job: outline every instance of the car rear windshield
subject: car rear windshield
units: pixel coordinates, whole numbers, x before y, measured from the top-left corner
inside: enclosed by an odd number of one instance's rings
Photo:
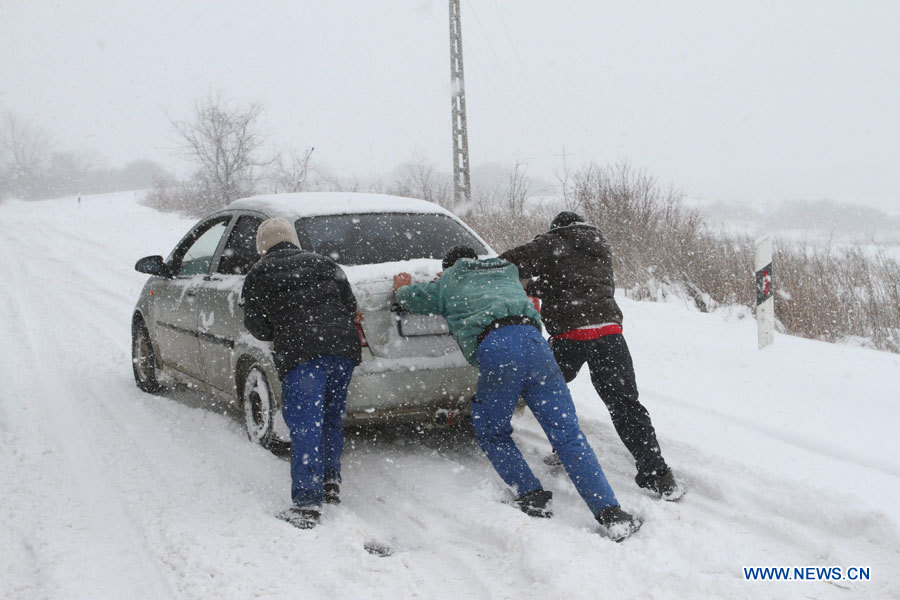
[[[376,214],[369,213],[319,216],[297,219],[296,226],[300,242],[302,247],[327,256],[344,265],[372,264],[421,258],[442,258],[447,251],[456,245],[469,245],[481,255],[489,252],[476,238],[457,222],[445,215],[398,213]]]

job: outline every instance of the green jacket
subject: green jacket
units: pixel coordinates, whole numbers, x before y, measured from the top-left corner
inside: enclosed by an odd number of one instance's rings
[[[397,290],[396,300],[400,307],[409,312],[421,314],[439,314],[445,317],[451,332],[468,362],[477,366],[476,353],[478,338],[485,328],[497,319],[512,316],[525,316],[540,324],[540,315],[522,288],[516,266],[499,258],[482,259],[460,259],[436,281],[405,286]]]

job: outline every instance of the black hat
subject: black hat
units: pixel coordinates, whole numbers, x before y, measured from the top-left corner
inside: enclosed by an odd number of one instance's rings
[[[442,262],[442,268],[445,270],[451,268],[460,258],[466,258],[477,259],[478,256],[476,251],[469,246],[463,245],[459,245],[450,249],[445,255]]]
[[[584,218],[576,213],[568,211],[562,211],[552,221],[550,227],[551,230],[556,228],[565,227],[577,223],[584,223]]]

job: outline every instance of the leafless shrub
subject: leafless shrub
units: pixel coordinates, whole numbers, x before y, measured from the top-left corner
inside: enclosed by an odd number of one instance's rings
[[[705,252],[715,245],[698,210],[682,206],[683,194],[674,188],[664,188],[651,176],[644,171],[636,170],[626,163],[605,166],[591,165],[565,178],[569,189],[565,192],[570,208],[582,212],[587,220],[601,227],[615,250],[615,267],[618,283],[638,295],[646,295],[648,291],[639,289],[641,285],[653,281],[680,286],[700,306],[706,306],[706,301],[701,302],[702,291],[710,294],[717,303],[722,300],[705,287],[711,271]]]
[[[493,248],[499,252],[522,243],[545,231],[547,227],[546,221],[533,215],[521,215],[517,218],[512,218],[504,212],[499,210],[487,210],[479,208],[466,215],[466,222],[482,236]]]
[[[532,186],[530,178],[527,175],[527,168],[521,161],[517,159],[513,167],[507,171],[507,185],[502,195],[502,207],[506,213],[514,219],[518,219],[524,214],[526,203],[532,194]]]
[[[581,212],[587,220],[601,227],[612,245],[617,283],[630,297],[642,300],[663,300],[675,294],[704,310],[718,306],[741,305],[755,309],[754,242],[747,236],[736,236],[710,230],[697,210],[683,206],[680,192],[659,186],[651,176],[624,163],[611,166],[589,166],[563,178],[565,209]],[[789,334],[829,341],[851,340],[884,350],[900,352],[900,264],[878,248],[871,252],[860,246],[840,248],[779,240],[775,244],[775,306],[779,329]],[[548,229],[551,215],[514,211],[501,204],[483,205],[465,217],[498,252],[517,245]]]
[[[422,199],[441,205],[450,210],[457,209],[453,195],[452,181],[450,177],[437,171],[435,167],[423,154],[416,152],[411,159],[401,166],[399,175],[392,186],[388,190],[391,194]]]
[[[194,217],[199,217],[216,210],[215,199],[211,198],[204,202],[204,188],[195,180],[177,181],[170,177],[157,177],[144,199],[143,204],[160,211],[178,213]]]
[[[830,245],[816,245],[778,240],[773,260],[776,270],[776,290],[782,290],[776,298],[776,316],[786,331],[799,333],[807,337],[828,341],[842,341],[853,339],[879,349],[900,352],[900,264],[878,247],[872,253],[860,246],[835,248]]]
[[[287,154],[281,153],[274,158],[271,163],[268,177],[269,187],[272,193],[291,193],[308,191],[311,171],[311,159],[314,148],[310,147],[300,154],[293,150]]]

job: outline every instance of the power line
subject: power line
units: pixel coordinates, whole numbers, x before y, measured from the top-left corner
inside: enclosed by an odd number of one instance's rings
[[[467,0],[470,11],[481,33],[497,62],[497,67],[506,79],[515,97],[512,107],[494,84],[494,78],[482,65],[475,54],[470,55],[476,60],[477,65],[485,74],[491,87],[498,98],[505,106],[523,132],[537,127],[546,139],[551,141],[552,137],[549,133],[549,122],[539,101],[525,69],[524,64],[519,56],[499,8],[497,9],[511,47],[527,84],[528,90],[519,91],[521,86],[515,83],[507,70],[503,67],[504,62],[493,43],[471,0]],[[526,103],[521,102],[521,98],[530,95],[538,114],[533,116],[534,111],[528,109]]]
[[[543,120],[546,125],[550,125],[545,112],[539,100],[524,64],[519,54],[515,44],[511,36],[507,25],[497,0],[494,0],[494,5],[496,9],[507,38],[528,86],[529,90]]]
[[[517,95],[516,86],[506,71],[503,67],[502,60],[490,40],[490,38],[476,11],[471,1],[467,0],[467,3],[481,33],[498,63],[498,68],[506,79],[513,90],[513,93]],[[494,84],[493,77],[485,68],[481,63],[475,54],[472,55],[479,67],[485,74],[489,84],[511,115],[515,115],[515,121],[522,121],[526,126],[530,120],[526,112],[524,122],[518,111],[509,104]],[[520,110],[521,106],[516,105]]]

